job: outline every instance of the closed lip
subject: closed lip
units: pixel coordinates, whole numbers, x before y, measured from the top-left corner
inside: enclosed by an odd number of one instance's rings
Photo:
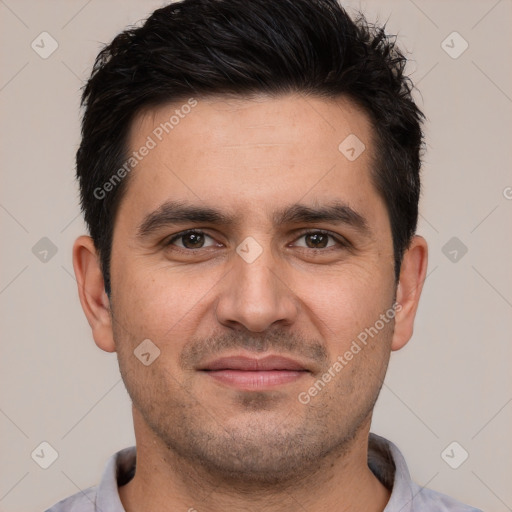
[[[260,358],[251,357],[244,355],[234,355],[218,358],[201,366],[198,370],[209,371],[231,370],[246,371],[277,371],[281,370],[294,371],[309,371],[307,367],[299,361],[280,355],[270,355]]]

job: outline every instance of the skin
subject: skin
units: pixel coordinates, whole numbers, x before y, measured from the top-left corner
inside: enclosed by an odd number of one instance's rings
[[[107,298],[94,244],[86,235],[76,240],[73,255],[80,299],[97,345],[107,352],[117,351],[122,376],[132,400],[137,452],[137,475],[119,491],[125,510],[272,511],[320,510],[383,511],[390,494],[367,467],[367,443],[373,407],[383,380],[391,351],[402,348],[410,338],[427,265],[426,240],[415,235],[403,259],[399,283],[395,283],[391,230],[385,204],[371,181],[372,127],[366,115],[345,99],[332,100],[292,95],[231,99],[223,97],[200,98],[197,105],[133,170],[115,222],[111,264],[112,294]],[[300,360],[309,370],[301,379],[263,391],[237,389],[216,381],[197,368],[205,361],[242,352],[250,355],[283,354]],[[188,222],[164,226],[141,240],[136,232],[144,218],[167,200],[179,200],[220,209],[237,217],[235,226]],[[334,200],[341,200],[364,217],[368,230],[330,222],[274,225],[271,214],[296,202],[314,207]],[[353,340],[391,308],[395,300],[402,306],[394,318],[305,405],[298,400],[349,348]],[[173,103],[142,113],[133,122],[129,143],[130,151],[141,147],[157,125],[167,120],[180,105]],[[349,161],[337,148],[349,134],[356,134],[367,148],[355,161]],[[158,358],[146,367],[133,354],[135,347],[148,338],[161,350]],[[348,240],[349,246],[338,245],[334,237],[318,249],[305,233],[321,229]],[[249,264],[235,250],[250,235],[263,251]],[[186,237],[165,245],[172,236],[192,227],[207,235],[202,248]]]

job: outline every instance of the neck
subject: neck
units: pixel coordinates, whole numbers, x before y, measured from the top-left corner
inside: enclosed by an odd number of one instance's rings
[[[312,511],[351,511],[382,512],[390,496],[389,492],[372,473],[367,464],[370,418],[342,454],[338,453],[328,454],[314,466],[315,470],[308,470],[290,482],[266,483],[253,483],[221,477],[205,470],[197,461],[186,460],[163,445],[134,408],[134,423],[136,435],[137,455],[136,474],[130,482],[119,488],[120,497],[126,512],[134,512],[140,510],[159,510],[163,512],[178,510],[209,512],[224,512],[228,510],[243,510],[249,512],[295,512],[298,508]]]

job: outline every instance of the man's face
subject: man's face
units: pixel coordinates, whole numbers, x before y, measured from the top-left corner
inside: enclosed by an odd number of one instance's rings
[[[370,180],[372,152],[371,127],[367,117],[346,100],[328,100],[291,95],[274,99],[261,97],[257,100],[202,99],[167,132],[158,129],[182,104],[169,105],[146,112],[134,121],[129,142],[130,153],[147,144],[149,135],[156,144],[133,170],[116,218],[111,259],[113,332],[122,374],[138,415],[162,443],[180,455],[218,472],[268,480],[282,479],[318,462],[322,455],[336,449],[341,453],[358,432],[367,427],[388,363],[394,321],[378,322],[392,308],[395,292],[392,237],[385,205]],[[208,217],[169,222],[176,205],[217,211],[231,220]],[[296,362],[298,369],[276,361],[263,371],[249,371],[247,366],[269,355],[284,356]],[[133,352],[147,338],[161,353],[150,365],[144,365]],[[304,215],[304,207],[315,210],[337,203],[337,219]],[[368,328],[374,329],[364,345],[357,336]],[[367,148],[355,159],[362,146],[354,147],[354,134]],[[197,232],[173,239],[175,235],[191,229]],[[339,145],[350,135],[349,148]],[[149,344],[150,360],[156,355]],[[353,358],[343,357],[352,348]],[[361,350],[353,349],[355,339]]]

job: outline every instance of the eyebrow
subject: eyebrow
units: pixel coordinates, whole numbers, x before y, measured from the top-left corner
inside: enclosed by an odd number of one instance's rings
[[[371,233],[366,219],[362,215],[346,204],[340,201],[334,201],[318,206],[309,206],[301,204],[295,204],[274,213],[273,218],[274,225],[293,224],[300,224],[298,223],[310,224],[324,222],[335,224],[344,224],[352,227],[366,234]]]
[[[179,201],[166,201],[153,212],[146,216],[140,225],[137,231],[137,237],[142,239],[148,237],[154,232],[162,228],[167,226],[189,222],[194,223],[206,223],[216,225],[224,225],[229,226],[236,223],[236,218],[213,208],[198,206]]]
[[[233,226],[239,223],[237,216],[223,212],[214,208],[191,204],[186,202],[169,200],[164,203],[144,218],[137,230],[137,238],[143,239],[148,237],[160,229],[168,226],[186,223],[204,223],[221,226]],[[301,204],[293,204],[273,213],[272,217],[273,225],[278,226],[288,224],[311,224],[323,222],[339,225],[346,225],[355,229],[366,235],[371,235],[367,221],[362,215],[346,204],[341,201],[337,200],[322,205],[312,206]]]

